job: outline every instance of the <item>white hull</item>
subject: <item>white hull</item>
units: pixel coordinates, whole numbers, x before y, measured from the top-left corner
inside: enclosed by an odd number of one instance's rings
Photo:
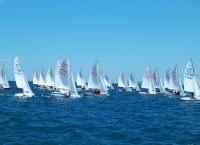
[[[26,94],[22,93],[18,93],[14,95],[17,97],[32,97],[36,95],[32,94]]]

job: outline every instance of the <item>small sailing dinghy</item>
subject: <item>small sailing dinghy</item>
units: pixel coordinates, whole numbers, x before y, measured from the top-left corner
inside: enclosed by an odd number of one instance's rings
[[[125,91],[131,92],[130,91],[130,90],[128,86],[127,82],[125,78],[125,75],[123,71],[121,71],[118,79],[118,89],[120,92]]]
[[[142,78],[142,83],[141,87],[144,89],[146,89],[149,91],[147,92],[139,92],[142,94],[154,95],[157,94],[156,91],[153,81],[151,73],[151,69],[150,64],[146,69],[144,73],[143,80]]]
[[[15,96],[22,97],[30,97],[34,96],[34,94],[31,89],[26,78],[21,65],[20,61],[18,56],[16,56],[14,60],[14,74],[17,87],[23,90],[23,93],[19,93],[15,94]]]
[[[1,70],[0,79],[0,88],[5,89],[10,89],[10,86],[8,81],[7,78],[5,70],[5,66],[3,65]]]
[[[33,80],[33,85],[37,87],[39,86],[39,75],[37,71],[34,73]]]
[[[100,69],[97,61],[93,66],[90,73],[88,84],[88,91],[83,93],[85,94],[83,95],[90,96],[109,96],[109,94],[106,86],[105,85],[102,74],[100,71]]]
[[[56,88],[59,90],[59,93],[55,92],[51,94],[53,95],[60,96],[63,96],[73,98],[79,98],[80,96],[77,91],[75,84],[75,83],[72,72],[71,71],[71,64],[70,57],[67,58],[67,59],[61,62],[62,61],[58,61],[57,63],[55,77]]]
[[[42,69],[41,73],[39,75],[39,87],[42,88],[46,88],[46,81],[44,69]]]
[[[54,89],[55,88],[55,84],[54,77],[52,69],[49,69],[47,73],[46,80],[46,85],[47,89]]]
[[[173,70],[171,76],[169,84],[169,90],[171,90],[172,94],[176,95],[177,96],[181,96],[179,95],[183,96],[185,95],[181,81],[179,76],[178,67],[179,66],[175,65]]]
[[[165,90],[170,91],[169,88],[170,81],[171,77],[171,70],[172,69],[168,68],[165,75],[164,82],[164,88]]]
[[[164,88],[164,86],[162,80],[160,78],[159,71],[158,73],[158,68],[154,70],[153,75],[153,80],[154,86],[156,90],[157,93],[164,93],[165,95],[166,92]]]
[[[85,79],[84,78],[82,73],[82,69],[80,69],[77,74],[77,84],[78,90],[81,90],[79,91],[84,90],[85,90],[87,86],[86,83]]]
[[[129,77],[129,88],[133,91],[137,91],[137,92],[141,91],[138,84],[133,72],[132,71]]]
[[[192,93],[192,97],[184,97],[180,99],[184,100],[200,100],[200,85],[198,80],[197,73],[196,69],[194,67],[193,62],[194,61],[190,60],[189,61],[187,64],[185,68],[184,77],[184,88],[185,92]]]
[[[110,91],[110,89],[114,89],[114,88],[112,84],[107,75],[104,76],[106,77],[103,77],[104,82],[106,86]]]

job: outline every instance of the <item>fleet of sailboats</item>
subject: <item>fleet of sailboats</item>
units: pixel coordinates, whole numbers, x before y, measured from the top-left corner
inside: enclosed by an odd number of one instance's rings
[[[45,75],[45,69],[43,69],[40,71],[36,71],[33,76],[33,86],[43,89],[47,89],[52,92],[53,90],[52,95],[58,96],[62,96],[74,98],[78,98],[83,95],[88,96],[109,96],[110,90],[114,89],[113,85],[109,79],[107,75],[103,75],[102,71],[99,65],[98,61],[95,62],[90,71],[88,83],[86,82],[81,69],[78,71],[75,82],[71,66],[71,60],[69,55],[66,59],[62,60],[58,60],[55,68],[55,72],[50,68]],[[179,96],[184,100],[200,100],[200,83],[197,69],[194,65],[192,60],[189,60],[185,68],[184,75],[184,84],[182,84],[179,73],[177,64],[173,69],[168,68],[164,76],[164,80],[161,79],[159,72],[157,67],[152,73],[150,65],[146,68],[142,79],[141,86],[138,83],[133,72],[131,72],[127,82],[124,71],[121,71],[118,80],[117,87],[120,92],[131,92],[133,91],[140,94],[152,95],[161,94]],[[23,92],[15,94],[15,96],[22,97],[31,97],[36,95],[32,91],[30,86],[27,80],[21,65],[20,60],[17,55],[14,60],[14,75],[17,88],[21,89]],[[9,89],[10,87],[6,74],[5,66],[3,65],[0,69],[0,89]]]

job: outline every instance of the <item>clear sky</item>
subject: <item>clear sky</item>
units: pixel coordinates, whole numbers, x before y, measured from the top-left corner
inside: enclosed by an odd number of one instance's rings
[[[13,80],[13,59],[16,54],[20,56],[24,71],[30,81],[35,70],[43,68],[55,67],[56,61],[64,58],[70,53],[72,61],[72,69],[74,73],[81,67],[86,78],[88,78],[88,74],[91,66],[97,59],[100,62],[103,72],[108,74],[112,81],[117,81],[119,72],[123,69],[127,76],[132,69],[140,81],[145,68],[149,64],[153,67],[158,67],[162,75],[168,67],[178,63],[180,70],[182,76],[184,67],[190,57],[200,69],[200,0],[0,0],[0,64],[6,64],[9,80]]]

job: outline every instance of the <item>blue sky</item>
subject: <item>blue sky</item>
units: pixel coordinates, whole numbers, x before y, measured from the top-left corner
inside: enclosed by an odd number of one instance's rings
[[[86,78],[87,78],[91,65],[97,60],[99,60],[102,70],[110,76],[111,80],[116,82],[118,77],[119,72],[123,69],[127,76],[132,69],[140,81],[145,68],[149,63],[153,68],[158,67],[162,75],[169,66],[179,65],[180,71],[183,74],[184,66],[191,57],[196,65],[200,67],[200,0],[0,0],[0,64],[6,64],[8,73],[8,78],[13,81],[13,61],[15,54],[19,55],[25,72],[30,81],[34,71],[43,68],[47,69],[50,67],[54,68],[57,60],[65,58],[69,53],[71,56],[74,74],[81,67]]]

